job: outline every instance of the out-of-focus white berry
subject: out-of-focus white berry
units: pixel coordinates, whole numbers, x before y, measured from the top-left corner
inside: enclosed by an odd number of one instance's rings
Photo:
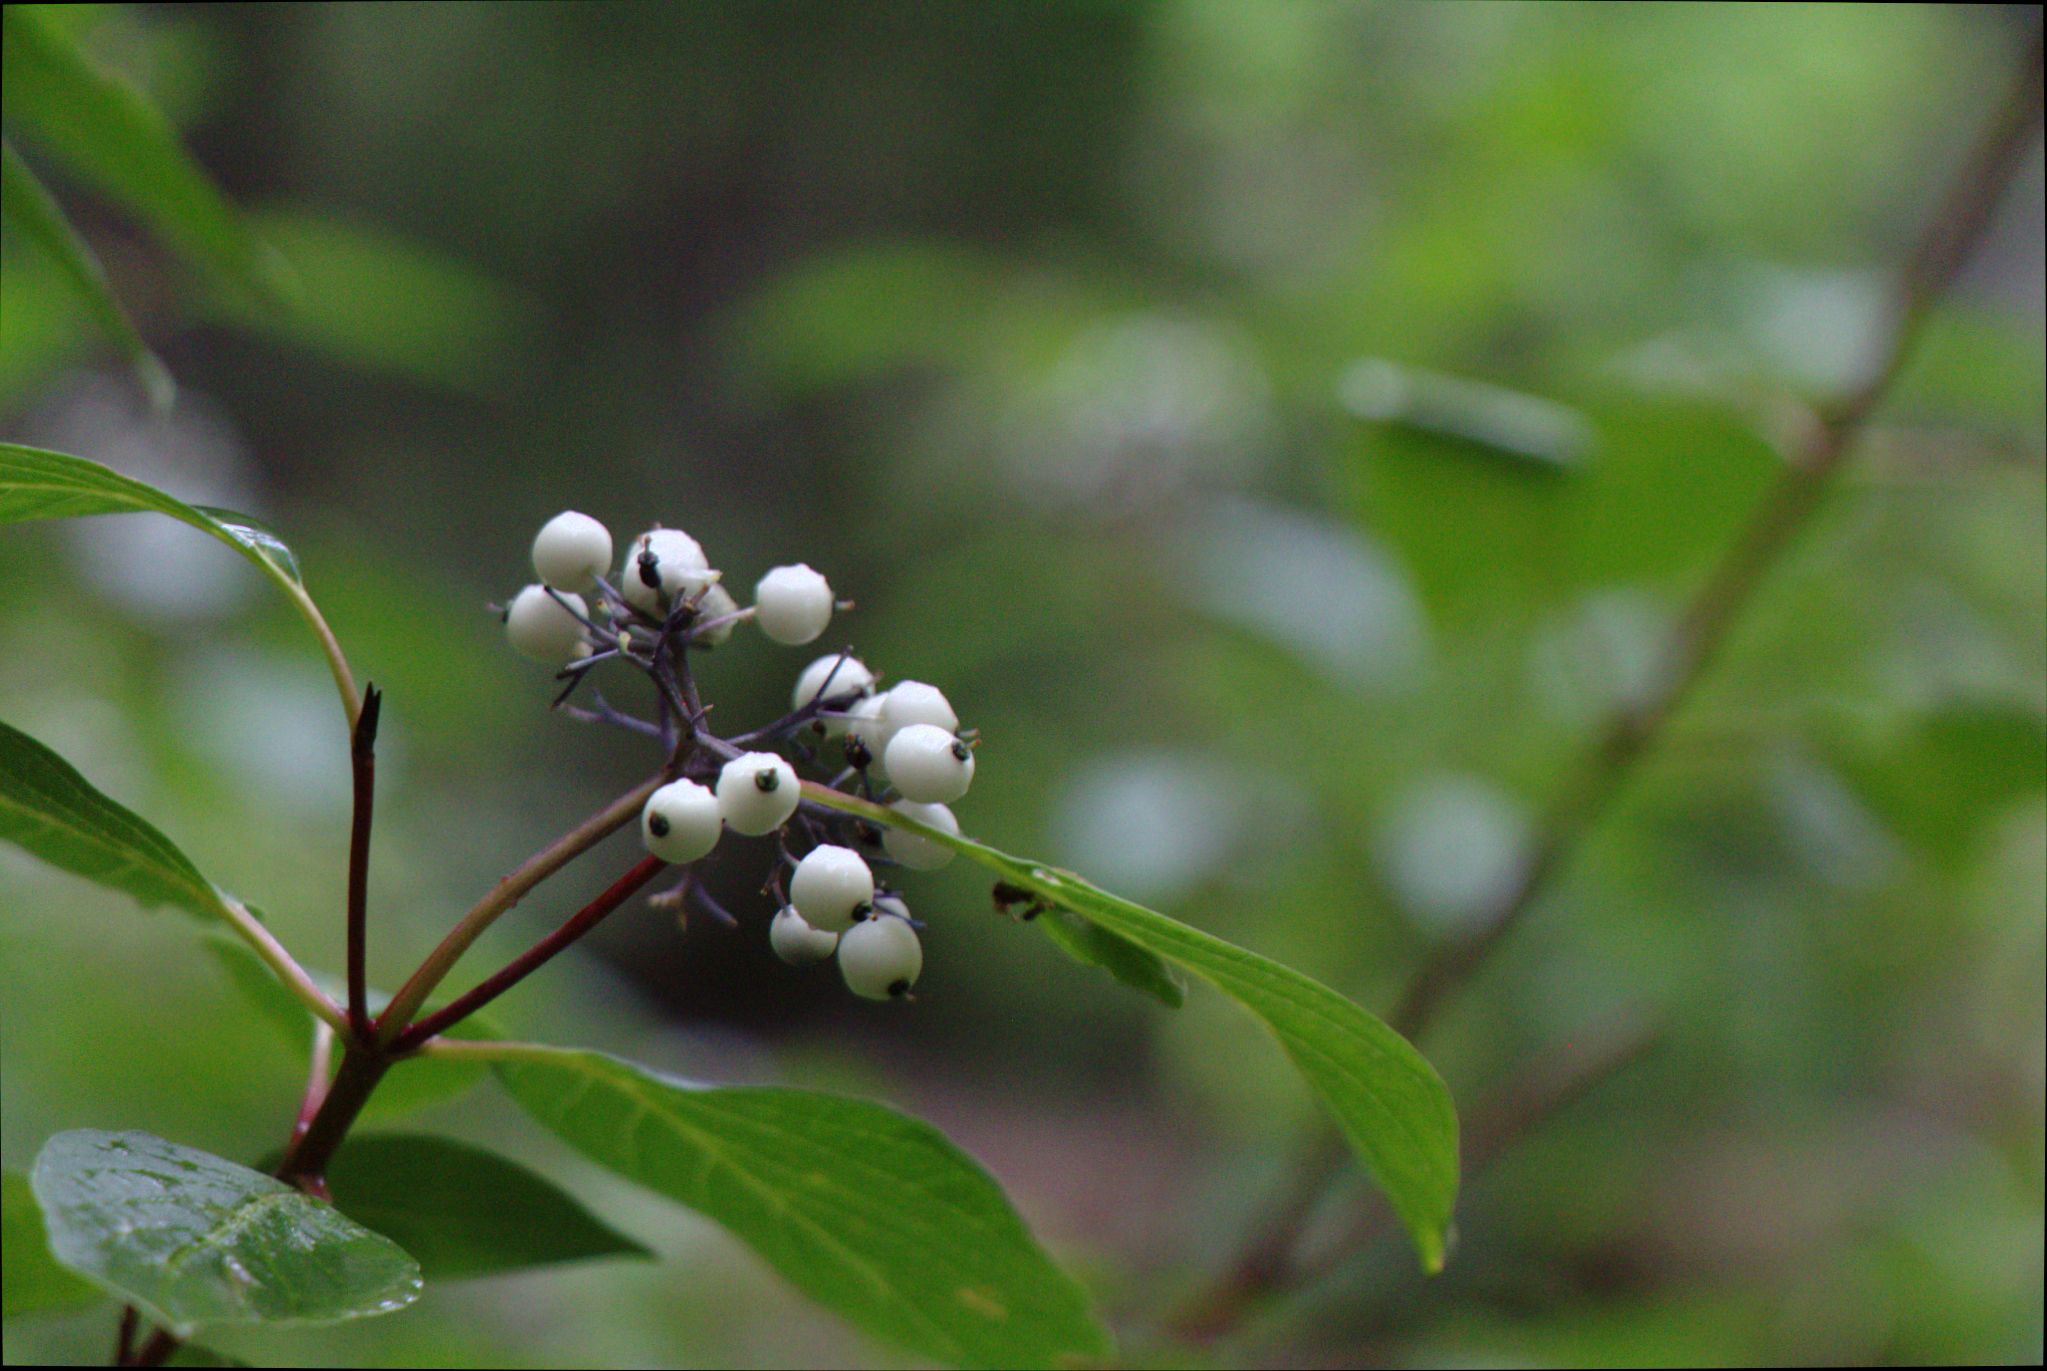
[[[814,848],[801,859],[791,877],[789,886],[790,902],[812,927],[835,933],[842,932],[854,923],[856,913],[864,913],[874,899],[874,878],[868,865],[853,849],[827,844]]]
[[[575,615],[588,613],[581,596],[563,592],[559,603],[543,585],[533,584],[521,590],[506,609],[505,626],[508,639],[515,650],[532,660],[554,664],[564,663],[580,655],[577,650],[583,643],[584,628]]]
[[[880,716],[890,737],[902,728],[915,724],[933,725],[951,734],[959,728],[959,719],[940,689],[923,682],[906,680],[897,683],[882,695],[883,705]]]
[[[712,581],[709,563],[700,544],[685,532],[674,529],[653,529],[636,536],[628,546],[620,574],[620,592],[631,606],[655,619],[663,618],[676,595],[693,593]],[[644,554],[652,553],[652,566],[643,563]]]
[[[892,916],[908,920],[911,916],[906,901],[897,893],[890,891],[877,891],[871,906],[870,917]]]
[[[768,834],[788,821],[797,809],[801,797],[800,782],[790,762],[772,752],[748,752],[728,762],[722,767],[716,786],[717,801],[726,824],[739,833],[752,836]]]
[[[699,645],[714,648],[729,640],[738,623],[726,617],[737,612],[739,607],[730,593],[720,584],[712,584],[703,594],[699,602],[697,623],[701,624],[720,619],[726,620],[698,634],[693,640]]]
[[[837,958],[845,983],[856,995],[877,1000],[906,996],[921,972],[922,954],[919,937],[906,919],[889,913],[866,919],[845,932],[839,939]]]
[[[843,732],[849,743],[856,739],[866,748],[870,758],[868,773],[876,780],[885,780],[884,750],[891,733],[882,717],[885,695],[864,696],[849,706],[845,712],[851,718],[826,720],[828,735]]]
[[[642,838],[649,852],[665,861],[678,864],[692,862],[711,852],[721,833],[721,810],[717,798],[704,786],[686,779],[678,779],[659,788],[649,798],[642,812]]]
[[[771,948],[780,959],[792,965],[808,965],[832,956],[839,940],[839,934],[814,928],[792,907],[784,906],[771,920],[769,935]]]
[[[788,645],[803,645],[820,637],[829,623],[834,605],[833,593],[825,577],[804,563],[773,568],[760,579],[755,588],[756,619],[765,635],[774,641]]]
[[[815,659],[800,675],[792,696],[793,707],[800,708],[822,694],[828,699],[846,696],[867,694],[874,682],[873,673],[856,658],[833,654]]]
[[[883,847],[889,857],[907,867],[920,870],[934,870],[946,866],[956,856],[952,849],[926,837],[893,827],[883,829]],[[926,804],[908,800],[898,800],[890,805],[891,809],[912,819],[952,835],[960,833],[959,823],[949,807],[941,803]]]
[[[896,731],[887,747],[886,762],[889,778],[904,798],[927,804],[946,804],[966,794],[975,769],[973,750],[947,730],[930,724],[913,724]]]
[[[535,571],[543,583],[566,592],[586,592],[593,588],[597,578],[609,571],[613,552],[613,540],[607,528],[598,520],[576,511],[563,511],[544,524],[534,540],[531,553]]]

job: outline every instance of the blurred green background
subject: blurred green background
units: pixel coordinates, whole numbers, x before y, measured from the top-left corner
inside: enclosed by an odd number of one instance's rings
[[[518,587],[538,523],[575,506],[626,535],[657,520],[689,528],[742,588],[775,562],[809,560],[860,607],[833,627],[888,677],[937,681],[985,738],[967,831],[1060,863],[1385,1007],[1422,953],[1493,899],[1604,714],[1647,689],[1659,636],[1772,476],[1784,416],[1850,376],[1875,332],[1882,288],[2038,18],[2033,7],[1071,3],[77,6],[63,16],[93,55],[147,89],[300,277],[301,308],[271,317],[219,296],[144,231],[38,159],[184,392],[156,419],[45,260],[10,238],[0,279],[0,434],[98,459],[189,499],[257,512],[285,532],[357,669],[387,691],[371,973],[394,984],[490,879],[643,773],[642,748],[547,713],[548,673],[510,654],[483,604]],[[1390,1237],[1205,1353],[1154,1333],[1281,1185],[1316,1110],[1262,1033],[1212,995],[1170,1015],[991,913],[985,881],[957,868],[910,882],[930,934],[917,1004],[872,1006],[767,954],[757,843],[717,872],[739,931],[635,907],[501,1008],[511,1030],[718,1080],[785,1080],[876,1093],[932,1120],[986,1163],[1147,1364],[2038,1361],[2042,1348],[2043,905],[2047,905],[2047,486],[2043,478],[2042,187],[2038,147],[1819,523],[1765,588],[1726,656],[1545,901],[1423,1044],[1467,1107],[1619,1017],[1664,1023],[1662,1047],[1546,1126],[1467,1191],[1449,1272],[1426,1282]],[[101,519],[0,535],[0,711],[160,826],[316,965],[337,966],[349,782],[329,684],[290,612],[223,548],[168,521]],[[281,1142],[304,1070],[178,920],[40,867],[0,849],[0,1139],[11,1167],[64,1127],[136,1127],[249,1161]],[[597,1174],[482,1089],[419,1120],[556,1171],[663,1257],[435,1288],[409,1313],[341,1329],[220,1336],[222,1349],[281,1364],[899,1364],[799,1300],[720,1232]],[[806,653],[743,634],[702,672],[725,732],[777,714]],[[631,860],[621,837],[502,922],[485,951],[509,956]],[[105,1311],[7,1327],[7,1361],[105,1357]]]

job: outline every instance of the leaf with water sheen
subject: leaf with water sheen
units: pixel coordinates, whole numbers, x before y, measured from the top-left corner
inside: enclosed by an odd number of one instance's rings
[[[419,1267],[399,1246],[269,1175],[146,1134],[81,1130],[56,1135],[43,1147],[32,1173],[33,1190],[47,1221],[51,1251],[60,1263],[129,1302],[182,1337],[201,1325],[229,1323],[319,1323],[392,1312],[416,1300],[421,1288]]]
[[[594,1160],[721,1223],[806,1294],[876,1336],[953,1365],[1006,1367],[1045,1366],[1104,1360],[1111,1347],[1081,1288],[1050,1261],[989,1175],[930,1126],[869,1101],[789,1088],[703,1088],[602,1054],[509,1044],[489,1050],[506,1089],[527,1112]]]
[[[51,864],[132,895],[146,907],[170,903],[207,919],[223,915],[221,896],[172,842],[151,825],[100,792],[58,755],[21,731],[0,721],[0,836]]]
[[[4,1260],[0,1264],[0,1315],[10,1319],[21,1315],[68,1309],[102,1300],[103,1292],[59,1265],[50,1253],[44,1222],[26,1175],[10,1169],[0,1172],[0,1226],[4,1231]]]

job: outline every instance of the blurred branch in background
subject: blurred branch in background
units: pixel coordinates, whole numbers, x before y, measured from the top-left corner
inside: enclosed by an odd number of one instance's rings
[[[1928,312],[1972,252],[2009,187],[2039,124],[2042,71],[2041,33],[2036,22],[2008,88],[1892,282],[1882,331],[1868,346],[1865,368],[1840,395],[1810,413],[1780,475],[1696,594],[1664,647],[1657,687],[1645,702],[1616,711],[1578,775],[1557,797],[1518,878],[1488,915],[1462,936],[1442,944],[1420,967],[1388,1018],[1406,1036],[1421,1037],[1451,997],[1540,899],[1707,671],[1769,574],[1819,510],[1870,417],[1909,356]],[[1346,1162],[1341,1142],[1325,1134],[1314,1144],[1295,1181],[1218,1279],[1186,1301],[1168,1323],[1176,1335],[1203,1341],[1230,1333],[1266,1301],[1322,1274],[1377,1230],[1377,1223],[1360,1223],[1345,1241],[1309,1266],[1297,1252],[1304,1230]],[[1490,1110],[1473,1121],[1466,1172],[1482,1165],[1580,1090],[1545,1093],[1538,1088],[1531,1098],[1549,1102],[1541,1109],[1513,1106],[1513,1127],[1489,1127]],[[1595,1053],[1590,1083],[1626,1067],[1640,1052]]]

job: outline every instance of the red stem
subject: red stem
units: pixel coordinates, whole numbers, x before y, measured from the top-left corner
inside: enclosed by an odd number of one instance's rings
[[[366,987],[367,884],[375,779],[374,749],[380,715],[381,692],[371,683],[365,689],[362,708],[352,735],[353,809],[347,887],[346,966],[350,1036],[357,1041],[366,1040],[371,1030]]]
[[[410,1051],[464,1019],[518,983],[583,936],[669,865],[651,853],[555,930],[489,978],[438,1011],[418,1019],[398,1036],[393,1046],[397,1053]]]

